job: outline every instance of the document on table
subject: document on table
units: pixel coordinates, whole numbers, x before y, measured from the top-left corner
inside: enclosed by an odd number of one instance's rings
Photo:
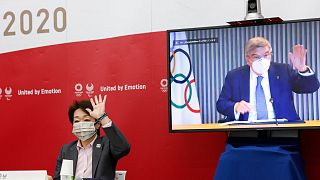
[[[288,120],[286,119],[266,119],[262,120],[257,120],[245,121],[241,121],[235,120],[237,121],[232,121],[221,123],[219,123],[220,126],[233,125],[241,125],[239,124],[247,125],[262,124],[266,124],[283,123],[288,122]]]

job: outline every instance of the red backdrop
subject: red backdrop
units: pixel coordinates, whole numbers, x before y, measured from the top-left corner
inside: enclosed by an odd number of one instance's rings
[[[94,84],[94,89],[88,93],[107,94],[107,110],[110,116],[127,137],[132,147],[129,155],[119,161],[118,170],[127,170],[127,179],[186,179],[203,180],[212,179],[220,154],[224,151],[225,133],[221,132],[176,133],[172,134],[168,132],[168,93],[162,91],[160,81],[167,78],[166,32],[158,32],[107,39],[50,46],[8,53],[0,55],[0,92],[1,136],[1,150],[0,170],[23,170],[44,169],[48,170],[49,174],[53,174],[56,158],[62,145],[76,139],[71,133],[72,127],[68,120],[67,109],[74,99],[81,99],[88,98],[86,85]],[[320,148],[320,143],[315,140],[320,134],[314,131],[302,132],[302,147],[306,165],[306,171],[309,179],[317,179],[318,173],[320,159],[317,155]],[[145,85],[146,89],[125,91],[101,91],[99,87],[131,85],[137,84]],[[61,93],[54,94],[26,95],[19,95],[18,91],[40,89],[54,89],[61,90]],[[76,91],[76,84],[83,85],[82,95],[78,97]],[[11,88],[13,93],[6,94],[5,89],[9,90]]]

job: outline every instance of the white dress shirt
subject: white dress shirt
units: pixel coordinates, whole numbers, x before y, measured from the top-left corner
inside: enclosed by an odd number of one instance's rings
[[[256,74],[250,69],[250,99],[251,111],[249,112],[248,121],[257,120],[256,101],[256,95],[255,97],[256,91],[257,79],[258,75]],[[261,82],[262,87],[264,92],[267,108],[268,114],[268,119],[274,119],[275,117],[273,106],[273,101],[271,97],[269,81],[268,72],[265,73],[261,75],[263,78]]]

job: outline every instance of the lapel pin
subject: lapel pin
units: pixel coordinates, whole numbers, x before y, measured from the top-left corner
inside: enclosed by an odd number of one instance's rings
[[[101,148],[101,144],[97,144],[96,147],[97,148]]]
[[[278,76],[275,78],[280,79],[280,76]]]

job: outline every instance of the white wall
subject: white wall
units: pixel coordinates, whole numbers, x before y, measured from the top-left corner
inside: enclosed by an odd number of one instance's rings
[[[35,47],[64,43],[107,38],[119,36],[181,28],[225,25],[229,21],[242,20],[245,16],[245,0],[139,0],[135,1],[129,0],[95,0],[93,1],[83,0],[0,0],[0,52],[7,52]],[[320,17],[320,0],[306,0],[302,1],[294,0],[284,0],[280,1],[272,0],[261,0],[262,14],[266,17],[273,17],[278,16],[285,20],[313,18]],[[58,7],[62,7],[66,9],[67,13],[67,29],[63,32],[55,32],[53,29],[53,12]],[[32,14],[32,21],[33,31],[29,34],[22,34],[20,30],[20,15],[25,10],[29,10]],[[36,30],[42,21],[44,16],[37,16],[38,10],[42,8],[48,9],[50,17],[44,27],[50,29],[50,33],[37,34]],[[13,36],[4,36],[3,33],[8,26],[11,20],[11,16],[4,18],[5,13],[10,12],[15,13],[15,21],[9,30],[17,33]]]
[[[167,29],[183,28],[187,27],[206,26],[225,25],[229,21],[243,20],[246,14],[245,8],[246,0],[152,0],[152,30],[157,31]],[[320,18],[320,0],[314,0],[260,0],[261,4],[261,9],[263,17],[280,17],[284,20],[315,18]]]

